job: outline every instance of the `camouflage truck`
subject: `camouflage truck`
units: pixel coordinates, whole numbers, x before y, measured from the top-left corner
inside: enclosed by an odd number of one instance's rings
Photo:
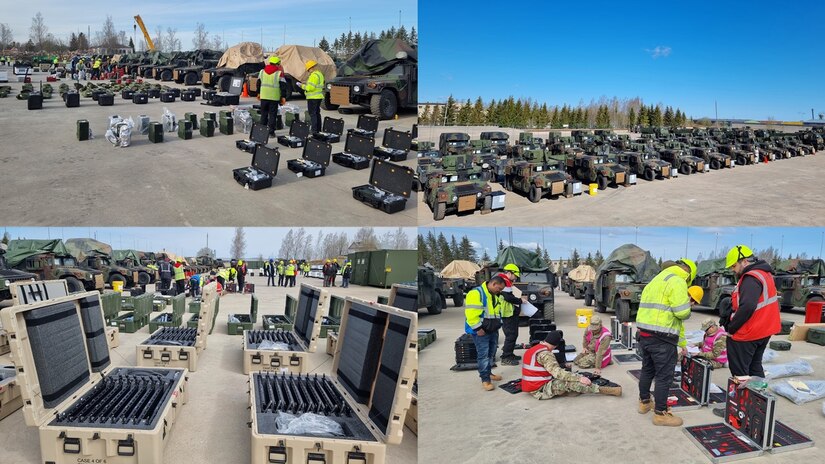
[[[715,311],[721,316],[730,312],[731,304],[731,296],[736,284],[736,279],[733,273],[725,265],[725,257],[713,260],[704,260],[697,263],[697,274],[693,284],[702,287],[704,293],[702,301],[694,307],[697,309]]]
[[[741,142],[737,144],[738,148],[746,153],[753,155],[756,161],[754,162],[758,162],[767,160],[771,161],[775,159],[771,153],[761,152],[758,145],[755,140],[750,140],[745,142]]]
[[[565,157],[566,171],[579,180],[586,183],[596,183],[601,191],[611,185],[616,187],[621,186],[629,186],[631,180],[628,174],[626,167],[617,162],[617,159],[609,155],[589,154],[575,148],[570,150],[571,154]]]
[[[794,134],[788,134],[783,137],[786,143],[792,147],[796,149],[800,156],[805,156],[815,154],[815,151],[813,147],[804,143],[798,139]]]
[[[260,44],[252,42],[242,42],[226,50],[220,58],[215,67],[204,68],[201,74],[201,82],[204,88],[215,89],[220,92],[227,92],[231,85],[233,77],[241,77],[245,79],[247,75],[259,73],[264,67],[264,57],[263,50]]]
[[[35,274],[10,268],[7,263],[5,258],[6,248],[7,248],[5,244],[0,243],[0,301],[9,299],[11,298],[10,285],[15,282],[34,280],[37,276]]]
[[[729,143],[724,141],[719,141],[718,150],[722,153],[729,156],[734,159],[737,165],[741,166],[749,164],[755,164],[757,160],[755,153],[749,153],[743,150],[733,143]]]
[[[597,270],[593,288],[596,312],[604,313],[611,308],[621,322],[632,322],[638,309],[641,294],[646,284],[661,271],[658,265],[648,252],[632,244],[625,244],[614,250]]]
[[[522,159],[510,159],[504,167],[504,186],[507,191],[515,191],[525,195],[533,203],[539,202],[541,198],[557,198],[561,196],[572,196],[576,192],[581,192],[581,182],[575,182],[571,176],[564,171],[564,164],[560,161],[552,158],[548,159],[547,154],[543,149],[524,151]]]
[[[775,282],[781,308],[786,310],[794,308],[805,308],[808,302],[813,301],[820,302],[825,301],[825,262],[821,259],[792,259],[780,262],[776,269]]]
[[[727,155],[720,153],[710,141],[705,139],[684,139],[683,141],[689,146],[690,154],[698,158],[702,158],[711,169],[715,170],[732,167],[731,158]]]
[[[165,65],[171,60],[174,55],[173,53],[168,53],[156,51],[152,51],[148,53],[147,59],[143,60],[135,69],[137,76],[149,79],[153,77],[153,71],[155,67]]]
[[[779,149],[785,150],[789,152],[791,157],[804,156],[806,155],[806,150],[802,149],[791,142],[791,140],[783,136],[778,136],[771,139]]]
[[[762,141],[758,142],[759,150],[773,155],[774,159],[786,159],[791,157],[791,153],[789,150],[778,147],[775,143],[767,139],[763,139]]]
[[[800,140],[804,143],[813,147],[815,151],[825,150],[825,138],[820,134],[811,130],[808,130],[797,133]]]
[[[70,293],[95,290],[102,291],[104,287],[103,273],[99,271],[81,268],[74,257],[70,254],[61,240],[56,239],[52,240],[14,240],[10,241],[6,259],[10,267],[35,274],[39,280],[48,280],[65,279]]]
[[[129,250],[113,250],[112,256],[116,264],[123,266],[127,268],[138,272],[138,285],[144,285],[154,283],[157,279],[157,274],[156,269],[153,269],[141,263],[140,252],[131,249]]]
[[[415,109],[418,101],[417,96],[418,79],[417,50],[401,39],[380,39],[367,41],[353,56],[337,69],[338,76],[328,82],[325,90],[323,104],[325,110],[336,110],[341,106],[354,104],[369,108],[371,113],[381,119],[392,119],[401,108]]]
[[[443,220],[446,214],[470,213],[480,209],[484,213],[492,212],[493,203],[492,189],[483,176],[483,170],[472,163],[472,154],[443,157],[441,169],[429,173],[424,186],[424,199],[433,212],[433,220]]]
[[[418,304],[419,308],[426,308],[430,314],[440,314],[447,304],[447,298],[451,298],[455,307],[462,307],[464,304],[464,281],[461,279],[447,279],[440,276],[432,267],[426,265],[418,267]]]
[[[670,179],[672,176],[672,168],[671,164],[660,159],[657,154],[649,151],[624,151],[616,155],[616,159],[619,164],[626,167],[629,173],[634,174],[643,178],[648,181],[652,181],[657,178],[664,179]],[[635,147],[636,150],[646,150],[646,147],[642,148]]]
[[[136,285],[139,279],[138,271],[134,269],[129,269],[114,262],[112,258],[112,249],[109,245],[91,238],[74,238],[65,240],[65,246],[76,259],[81,267],[97,270],[102,272],[105,283],[112,285],[116,281],[124,282],[124,288],[130,288]]]
[[[668,162],[677,170],[682,174],[687,175],[694,173],[705,173],[705,163],[704,158],[697,157],[692,155],[687,147],[683,146],[681,142],[675,141],[669,141],[664,144],[663,148],[659,149],[658,153],[661,159]]]
[[[201,49],[194,52],[194,55],[184,64],[173,68],[172,73],[172,79],[174,82],[188,86],[192,86],[199,83],[204,69],[217,67],[218,62],[222,54],[220,51],[205,49]]]
[[[482,268],[476,275],[476,284],[479,285],[501,271],[506,264],[516,264],[520,269],[520,276],[513,285],[521,291],[522,296],[526,296],[529,303],[539,310],[531,317],[535,319],[544,319],[555,321],[555,299],[556,275],[542,260],[538,254],[522,248],[512,246],[503,248],[499,253],[494,262]],[[529,325],[529,318],[525,315],[520,315],[520,326]]]
[[[173,52],[171,57],[163,63],[160,63],[152,68],[152,78],[166,82],[173,81],[174,73],[175,68],[186,66],[194,55],[194,52],[182,52]]]
[[[470,146],[470,138],[469,134],[456,132],[446,132],[439,135],[439,152],[443,155],[455,154],[461,152]]]
[[[480,133],[480,140],[489,140],[492,147],[493,147],[502,155],[506,153],[508,144],[509,136],[507,133],[499,131],[485,131]]]

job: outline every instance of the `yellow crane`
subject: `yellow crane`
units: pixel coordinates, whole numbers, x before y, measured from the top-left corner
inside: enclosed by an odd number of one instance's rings
[[[135,15],[134,18],[136,22],[141,29],[148,46],[149,50],[154,50],[154,44],[140,16],[141,15]]]

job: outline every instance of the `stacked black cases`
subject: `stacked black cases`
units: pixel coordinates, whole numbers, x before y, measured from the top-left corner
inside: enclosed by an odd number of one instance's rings
[[[250,132],[249,140],[236,140],[236,147],[241,150],[250,153],[254,153],[258,145],[265,145],[268,143],[269,137],[268,127],[259,123],[253,123]]]
[[[345,167],[361,170],[369,167],[370,161],[372,157],[375,143],[374,138],[370,136],[349,132],[347,136],[343,152],[334,154],[332,158],[335,163]]]
[[[406,160],[411,146],[412,138],[410,132],[403,132],[389,128],[385,130],[381,147],[376,147],[373,156],[392,161],[402,161]]]
[[[310,134],[310,125],[308,122],[300,121],[294,121],[290,128],[289,135],[277,136],[277,142],[282,145],[292,148],[297,148],[305,146],[306,141]]]
[[[170,102],[175,102],[176,98],[176,94],[170,91],[166,91],[166,92],[161,93],[160,98],[161,102],[169,103]]]
[[[216,94],[218,92],[214,90],[204,90],[202,93],[202,99],[206,101],[211,101]]]
[[[80,97],[79,93],[75,92],[69,92],[65,94],[65,107],[80,107]]]
[[[126,89],[124,89],[121,94],[122,98],[125,100],[132,100],[134,96],[135,92],[134,90]]]
[[[464,333],[455,342],[455,347],[454,345],[456,364],[451,369],[456,371],[465,370],[472,370],[477,369],[477,353],[475,345],[471,335]]]
[[[353,187],[353,198],[389,214],[405,210],[407,200],[410,196],[412,188],[412,183],[415,173],[411,168],[376,159],[374,159],[368,185]]]
[[[287,166],[290,171],[294,172],[300,177],[314,178],[323,176],[330,161],[332,148],[331,144],[314,139],[307,139],[302,155],[302,158],[288,161]],[[294,128],[300,122],[296,121],[292,127]]]
[[[344,127],[344,119],[337,119],[326,116],[323,122],[322,131],[312,135],[313,138],[330,143],[335,143],[340,142]]]
[[[280,156],[278,149],[264,145],[258,145],[253,156],[251,166],[239,168],[233,170],[233,176],[235,180],[246,188],[253,190],[258,190],[271,187],[273,180],[277,173]]]
[[[377,132],[379,124],[379,118],[375,116],[367,114],[361,114],[357,121],[356,128],[351,129],[347,132],[354,132],[363,135],[370,136],[374,137]]]

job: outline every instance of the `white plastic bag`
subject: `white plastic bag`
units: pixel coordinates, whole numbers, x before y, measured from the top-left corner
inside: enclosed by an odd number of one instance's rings
[[[305,413],[298,416],[282,412],[279,412],[276,418],[276,426],[279,433],[299,435],[310,435],[343,436],[343,430],[342,426],[333,420],[327,417],[312,413]]]
[[[798,381],[793,378],[788,380],[781,380],[771,383],[768,388],[776,394],[783,396],[790,400],[796,404],[801,404],[823,398],[825,398],[825,380],[808,380]],[[794,384],[799,383],[798,387],[803,386],[807,388],[807,392],[804,388],[796,388]]]
[[[173,132],[177,131],[177,119],[174,113],[172,113],[164,106],[163,111],[162,122],[163,128],[165,132]]]
[[[697,345],[701,346],[703,342],[705,333],[704,331],[699,330],[697,331],[685,331],[685,337],[688,345]]]
[[[242,133],[249,133],[251,129],[252,119],[248,109],[240,107],[234,110],[233,112],[234,128],[238,130]]]
[[[813,369],[809,363],[801,358],[787,363],[775,364],[765,367],[765,376],[767,380],[771,380],[784,377],[801,376],[813,374]]]
[[[290,345],[282,342],[275,342],[268,340],[264,340],[258,345],[258,349],[263,350],[289,351]]]
[[[777,357],[778,356],[778,352],[769,348],[766,348],[763,355],[762,362],[765,363],[770,363],[774,361]]]
[[[229,318],[229,323],[240,323],[240,320],[233,315],[230,315]]]
[[[137,132],[141,135],[148,135],[150,118],[146,115],[138,115],[138,125]]]

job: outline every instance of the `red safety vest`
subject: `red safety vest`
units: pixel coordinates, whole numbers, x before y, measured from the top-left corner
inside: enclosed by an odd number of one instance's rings
[[[723,328],[719,327],[714,335],[710,336],[705,335],[703,342],[702,352],[712,352],[714,344],[718,338],[726,334]],[[723,364],[727,362],[727,351],[725,348],[720,355],[713,360]]]
[[[751,270],[742,275],[731,297],[733,312],[731,316],[733,320],[739,307],[739,287],[744,277],[749,275],[759,280],[762,286],[762,291],[755,310],[749,320],[734,334],[729,336],[736,341],[750,341],[759,340],[781,332],[780,308],[773,276],[762,270]]]
[[[523,359],[522,370],[522,381],[521,386],[523,392],[532,392],[539,389],[553,379],[552,375],[538,362],[537,358],[538,354],[544,351],[550,351],[547,347],[541,344],[536,344],[525,352]]]
[[[600,344],[604,338],[608,336],[612,336],[610,332],[606,327],[602,327],[602,331],[600,337],[596,340],[595,345],[595,351],[598,352]],[[610,364],[612,359],[612,352],[609,346],[604,354],[602,363],[601,368],[604,368]],[[586,342],[588,346],[592,339],[593,333],[591,330],[587,330],[586,337]]]

